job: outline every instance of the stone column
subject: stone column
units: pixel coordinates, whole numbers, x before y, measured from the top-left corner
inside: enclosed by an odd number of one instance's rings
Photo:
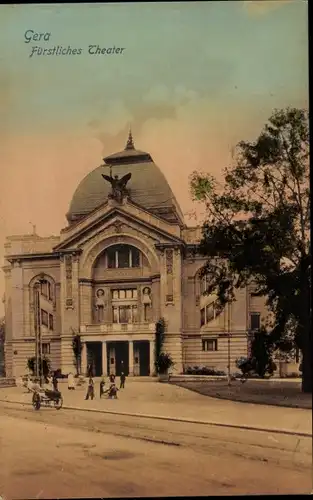
[[[155,342],[151,340],[152,341],[149,341],[150,359],[150,376],[153,376],[155,373]]]
[[[106,376],[108,375],[107,370],[107,342],[105,341],[103,341],[102,346],[102,373],[105,377]]]
[[[134,364],[134,357],[133,342],[131,339],[129,342],[129,376],[133,376]]]
[[[83,345],[83,347],[81,357],[81,371],[83,376],[85,376],[87,372],[87,347],[85,342]]]

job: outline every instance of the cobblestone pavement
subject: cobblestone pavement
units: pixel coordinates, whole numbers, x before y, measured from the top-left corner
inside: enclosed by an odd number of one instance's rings
[[[293,431],[312,432],[312,413],[309,409],[288,408],[230,401],[208,397],[175,385],[152,382],[135,382],[128,378],[125,389],[119,391],[119,400],[99,399],[99,381],[95,382],[96,397],[93,401],[84,399],[86,387],[79,387],[74,391],[68,391],[66,382],[58,384],[64,399],[64,405],[74,407],[100,409],[112,411],[144,414],[178,418],[195,419],[228,424],[253,426],[278,429],[285,429]],[[7,400],[25,402],[31,402],[31,394],[27,393],[22,387],[0,389],[0,400]]]

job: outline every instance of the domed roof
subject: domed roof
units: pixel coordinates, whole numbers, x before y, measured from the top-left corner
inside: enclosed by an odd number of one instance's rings
[[[104,164],[91,171],[80,183],[77,188],[72,199],[67,217],[69,223],[72,223],[80,219],[101,205],[107,200],[111,190],[111,185],[103,179],[101,174],[112,175],[116,175],[120,178],[131,172],[131,178],[127,184],[127,189],[130,200],[157,215],[169,221],[183,223],[183,215],[171,189],[164,175],[153,161],[149,153],[141,151],[135,149],[131,132],[130,132],[126,146],[124,150],[104,158]]]

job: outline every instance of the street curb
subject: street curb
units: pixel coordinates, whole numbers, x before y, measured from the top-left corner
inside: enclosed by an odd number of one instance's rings
[[[261,432],[306,437],[312,438],[312,432],[301,432],[285,429],[269,428],[258,426],[252,426],[241,424],[231,424],[209,421],[197,420],[185,418],[169,417],[158,415],[153,415],[136,413],[122,412],[107,410],[69,406],[63,406],[62,409],[97,413],[108,414],[132,417],[143,418],[158,420],[172,421],[176,422],[189,423],[212,426],[247,430]],[[32,404],[27,402],[14,401],[10,400],[4,400],[0,399],[0,402],[32,406]]]

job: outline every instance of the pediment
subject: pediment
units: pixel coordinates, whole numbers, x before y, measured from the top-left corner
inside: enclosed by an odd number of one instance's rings
[[[172,244],[181,245],[183,242],[180,237],[180,227],[161,220],[154,216],[127,203],[119,206],[110,205],[108,204],[100,210],[76,224],[68,228],[61,233],[62,240],[58,246],[53,249],[55,251],[83,249],[92,239],[97,238],[101,234],[103,238],[114,235],[117,237],[125,233],[130,234],[136,234],[154,244]]]

